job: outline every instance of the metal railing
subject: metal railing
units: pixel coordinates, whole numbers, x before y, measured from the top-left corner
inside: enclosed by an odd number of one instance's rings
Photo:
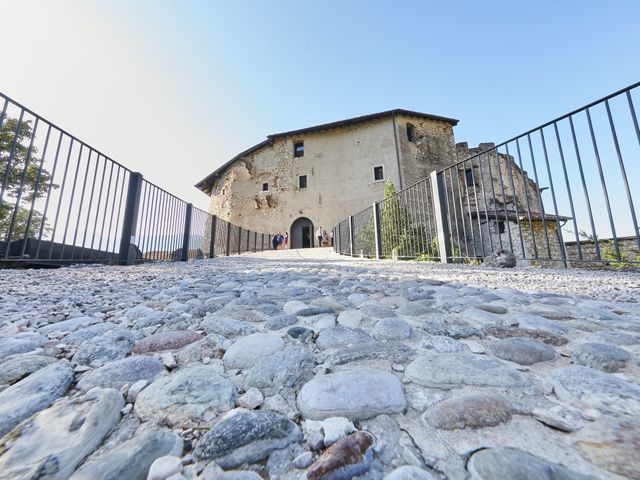
[[[525,262],[568,266],[609,263],[620,266],[637,265],[640,260],[640,235],[636,210],[640,188],[640,131],[635,106],[640,83],[636,83],[502,143],[485,148],[370,207],[372,220],[352,223],[355,216],[340,222],[333,234],[340,240],[337,249],[340,253],[375,258],[412,258],[439,259],[443,262],[479,260],[498,250],[508,250]],[[366,238],[369,246],[378,244],[378,251],[369,247],[352,250],[344,249],[344,242],[357,242],[359,237]]]
[[[197,208],[148,181],[140,174],[130,170],[31,110],[0,93],[0,267],[22,264],[38,265],[91,262],[129,264],[151,261],[184,260],[242,253],[263,249],[270,244],[270,236],[242,229]],[[251,242],[232,246],[228,240],[242,232]]]

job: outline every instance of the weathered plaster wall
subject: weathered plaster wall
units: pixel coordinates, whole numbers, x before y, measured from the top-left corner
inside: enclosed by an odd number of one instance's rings
[[[210,212],[245,228],[268,232],[286,232],[297,218],[308,217],[316,228],[320,225],[328,231],[339,221],[351,214],[365,208],[383,197],[384,181],[373,181],[373,167],[383,165],[385,178],[390,178],[399,186],[396,149],[391,118],[387,118],[327,131],[274,139],[272,144],[237,161],[214,183],[211,197]],[[294,143],[298,141],[304,141],[305,156],[294,159]],[[299,175],[307,175],[307,189],[298,189]],[[269,182],[269,192],[262,192],[261,188],[264,182]]]
[[[396,115],[396,127],[399,146],[403,185],[401,187],[407,187],[429,176],[432,171],[441,169],[456,162],[456,150],[452,125],[446,122],[400,115]],[[414,138],[411,142],[408,137],[407,123],[413,125]]]

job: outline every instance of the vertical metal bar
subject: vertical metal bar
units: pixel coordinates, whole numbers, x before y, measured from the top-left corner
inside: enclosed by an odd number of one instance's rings
[[[624,184],[631,216],[637,240],[638,240],[638,224],[633,201],[629,185],[625,167],[614,123],[610,109],[609,101],[605,99],[605,105],[612,135],[615,147],[620,169]],[[614,238],[618,260],[621,261],[618,243],[618,239]],[[640,249],[640,243],[638,245]]]
[[[518,196],[516,191],[514,179],[513,175],[512,162],[512,158],[509,151],[509,145],[507,142],[505,145],[506,159],[512,192],[516,219],[516,223],[518,227],[519,238],[521,247],[522,257],[526,258],[524,242],[520,218],[518,203]]]
[[[457,240],[458,252],[461,256],[462,253],[460,249],[461,247],[461,241],[460,232],[458,224],[457,211],[455,198],[455,194],[453,186],[453,178],[452,172],[450,167],[445,172],[445,180],[447,171],[448,172],[449,184],[449,189],[448,189],[451,193],[451,201],[449,204],[449,195],[446,196],[447,200],[447,209],[450,213],[453,209],[453,218],[456,235]],[[445,186],[446,189],[446,183]]]
[[[210,258],[215,258],[216,254],[215,245],[217,238],[216,239],[217,233],[217,216],[212,214],[211,219],[210,242],[210,250],[209,254]],[[264,234],[263,239],[264,241]]]
[[[171,240],[170,230],[172,231],[170,220],[171,220],[170,208],[172,203],[177,202],[175,198],[162,191],[161,192],[159,212],[157,225],[158,231],[156,252],[157,250],[160,259],[171,259],[171,247],[169,247]],[[178,243],[177,248],[180,252],[180,256],[175,260],[182,260],[184,249],[183,237],[178,239]],[[184,234],[183,228],[186,224],[186,216],[185,223],[179,225],[178,232]],[[188,251],[188,239],[187,241],[187,253]]]
[[[474,258],[478,256],[477,254],[475,234],[473,221],[472,216],[472,212],[470,200],[470,192],[468,183],[467,185],[466,165],[466,161],[462,163],[463,170],[463,174],[462,181],[464,185],[464,191],[466,199],[467,211],[469,222],[471,234],[471,238],[473,250],[473,254]],[[471,164],[470,170],[471,174],[472,181],[473,183],[473,165]],[[467,258],[469,256],[467,247]]]
[[[616,239],[617,237],[611,209],[610,203],[603,171],[602,168],[599,152],[596,141],[592,123],[589,109],[587,107],[586,111],[591,138],[600,178],[602,188],[604,194],[606,207],[613,238]],[[597,242],[598,240],[597,235],[593,240]]]
[[[48,259],[51,259],[55,237],[58,221],[60,209],[62,202],[63,198],[63,194],[66,181],[66,177],[68,172],[69,163],[74,140],[71,137],[70,141],[69,148],[65,165],[65,168],[63,176],[63,180],[61,186],[60,196],[56,210],[56,214],[54,222],[53,229],[49,251],[48,255]],[[64,245],[62,245],[62,251],[64,251]]]
[[[189,245],[191,225],[193,206],[190,202],[186,206],[184,229],[182,245],[182,250],[181,261],[187,261],[189,257]]]
[[[495,192],[493,171],[491,165],[491,158],[490,154],[486,154],[488,159],[489,175],[489,179],[491,183],[491,188],[492,200],[495,217],[497,232],[498,239],[500,247],[500,249],[503,249],[502,235],[499,230],[498,225],[499,225],[499,221],[497,207],[497,202]]]
[[[120,224],[120,216],[122,208],[123,198],[125,186],[125,181],[127,170],[123,169],[124,171],[122,177],[122,184],[120,188],[120,194],[117,205],[118,205],[118,209],[116,217],[115,227],[113,241],[113,245],[110,250],[106,253],[106,258],[113,261],[116,257],[116,245],[118,233],[118,227]],[[132,236],[131,241],[134,247],[137,247],[138,240],[135,236],[137,225],[137,218],[136,223],[132,231]],[[122,229],[120,229],[120,233],[122,236]],[[135,255],[135,248],[133,252]],[[134,262],[136,260],[134,256]]]
[[[80,226],[80,220],[82,215],[82,209],[86,188],[86,184],[88,176],[90,166],[91,158],[93,150],[90,148],[86,167],[80,199],[80,203],[78,211],[77,220],[72,245],[71,258],[74,258],[74,255],[78,231]],[[80,257],[82,260],[82,255]],[[86,227],[85,230],[86,233]]]
[[[226,246],[226,256],[230,256],[231,250],[231,223],[227,221],[227,227]]]
[[[150,245],[151,218],[152,216],[153,206],[155,199],[156,189],[150,183],[145,181],[144,183],[147,191],[147,195],[148,199],[145,203],[145,214],[144,237],[142,251],[143,249],[143,256],[151,260],[150,252],[151,254]]]
[[[66,238],[67,236],[69,223],[73,206],[78,175],[80,168],[81,160],[83,149],[83,145],[81,142],[80,146],[76,166],[74,173],[74,177],[71,194],[69,201],[69,208],[67,213],[67,217],[65,223],[65,227],[63,236],[61,253],[59,258],[62,259],[63,257],[66,245]]]
[[[25,164],[22,172],[14,209],[11,219],[10,226],[6,237],[7,247],[5,251],[5,259],[8,258],[10,249],[9,247],[15,226],[16,219],[20,208],[20,204],[22,197],[26,176],[30,162],[39,119],[37,117],[33,128],[25,161]],[[34,199],[37,192],[34,190]]]
[[[377,260],[381,260],[382,244],[381,240],[380,221],[380,212],[378,203],[374,201],[373,206],[374,236],[375,242],[375,257]]]
[[[104,163],[102,173],[100,177],[100,187],[99,191],[96,211],[95,216],[94,223],[91,240],[89,259],[92,259],[93,255],[93,250],[95,238],[99,216],[102,199],[103,188],[106,175],[107,158],[103,156]]]
[[[238,255],[241,255],[242,251],[242,229],[239,225],[238,227],[238,237],[237,251]]]
[[[436,226],[438,237],[439,253],[441,263],[448,263],[451,253],[450,235],[447,221],[448,215],[446,207],[446,193],[445,188],[444,173],[434,171],[430,175],[432,191],[432,196],[434,204]]]
[[[111,190],[111,186],[113,178],[113,172],[115,163],[109,159],[111,165],[108,182],[106,196],[105,195],[104,208],[102,222],[100,231],[99,242],[97,248],[96,254],[96,258],[99,260],[102,246],[102,242],[105,231],[107,212],[109,208],[109,201]],[[107,160],[106,156],[104,160]],[[107,243],[108,245],[108,238]],[[92,247],[93,249],[93,242]]]
[[[349,243],[350,249],[350,256],[354,257],[354,227],[353,216],[349,216],[349,227],[350,245]]]
[[[563,149],[557,124],[557,122],[554,122],[554,129],[564,175],[565,184],[567,191],[574,228],[574,232],[579,255],[581,257],[580,250],[581,252],[580,244],[577,221],[576,216],[571,190],[569,179],[567,171]],[[560,242],[564,245],[564,241]],[[558,229],[560,228],[558,225]]]
[[[470,162],[471,173],[473,186],[473,194],[476,213],[476,218],[477,224],[482,257],[486,256],[485,247],[481,224],[481,217],[478,202],[478,195],[476,181],[476,175],[473,160],[471,157]],[[476,258],[478,255],[476,251]]]
[[[49,123],[48,127],[43,150],[41,157],[33,193],[29,214],[26,225],[20,257],[23,258],[25,254],[29,231],[30,230],[34,212],[35,204],[38,194],[46,155],[51,131],[52,127]],[[0,121],[0,132],[1,130],[1,119]]]
[[[640,145],[640,129],[631,94],[629,89],[626,93],[630,113],[634,127],[639,147]],[[636,244],[638,249],[640,249],[640,232],[637,228],[635,233],[636,239]]]
[[[498,177],[500,184],[502,198],[503,208],[505,215],[505,225],[507,229],[510,251],[513,253],[514,248],[513,247],[509,214],[507,209],[506,198],[503,179],[503,175],[499,151],[497,149],[494,149],[498,172]]]
[[[534,172],[535,183],[538,190],[538,199],[540,210],[543,228],[543,236],[544,236],[547,249],[547,258],[552,259],[550,244],[546,224],[546,214],[543,203],[542,198],[542,193],[537,172],[537,168],[534,155],[531,138],[530,134],[527,135],[528,144]]]
[[[85,230],[83,236],[80,258],[84,260],[84,252],[86,243],[86,239],[89,228],[90,222],[90,217],[92,212],[92,208],[98,169],[101,155],[98,153],[97,155],[95,167],[93,175],[92,185],[90,195],[89,203],[87,211],[87,215],[85,221]],[[96,214],[97,217],[97,211]]]
[[[585,198],[594,243],[597,258],[601,260],[601,256],[592,212],[590,199],[582,165],[581,157],[574,126],[572,116],[569,116],[569,120],[572,136],[573,143],[581,179],[583,191]],[[582,261],[582,253],[580,248],[580,244],[578,241],[578,247],[579,257]]]
[[[42,238],[44,231],[46,223],[48,209],[51,196],[51,192],[53,187],[53,181],[55,177],[58,161],[62,140],[62,132],[60,132],[53,165],[52,171],[50,175],[49,183],[46,198],[45,205],[42,217],[38,239],[38,244],[36,249],[35,258],[39,258],[39,254],[41,245]]]
[[[545,138],[543,129],[540,129],[540,135],[542,140],[543,150],[547,172],[550,184],[554,209],[556,220],[556,231],[558,239],[561,257],[563,261],[567,259],[566,258],[560,223],[554,186],[549,163],[547,150]]]
[[[116,199],[117,197],[120,179],[120,173],[121,167],[117,164],[117,171],[112,202],[107,237],[105,244],[105,251],[98,254],[104,253],[103,259],[106,259],[108,256],[109,245],[111,237],[111,231],[112,229],[115,210]],[[123,179],[124,181],[124,174]]]
[[[7,115],[6,114],[8,106],[9,100],[5,96],[2,112],[0,115],[0,131],[1,131],[4,124],[4,121]]]
[[[527,182],[527,176],[524,169],[523,164],[522,156],[518,138],[516,138],[516,149],[520,168],[522,177],[523,188],[525,195],[525,199],[527,207],[527,212],[528,220],[532,238],[532,244],[534,252],[534,258],[537,259],[538,255],[536,237],[532,219],[530,202],[529,199],[529,190]]]
[[[482,159],[481,155],[475,156],[478,160],[478,164],[480,176],[481,187],[484,205],[485,220],[487,227],[487,231],[489,239],[489,247],[492,253],[494,250],[493,241],[493,237],[491,233],[489,219],[489,208],[487,200],[486,192],[485,188],[484,175],[482,164]],[[479,225],[480,229],[481,227],[480,223]]]
[[[456,166],[456,180],[458,193],[458,197],[460,209],[460,216],[462,224],[462,229],[465,248],[466,257],[469,258],[468,239],[466,229],[466,222],[464,212],[464,202],[463,202],[461,185],[460,172],[459,166]],[[462,256],[462,250],[460,246],[460,252]]]

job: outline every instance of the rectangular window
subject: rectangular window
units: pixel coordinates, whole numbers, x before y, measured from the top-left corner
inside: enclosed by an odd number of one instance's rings
[[[265,192],[269,190],[269,184],[267,183],[262,183],[262,191]]]
[[[296,158],[305,156],[304,155],[304,144],[301,140],[300,142],[295,142],[294,145],[294,157]]]
[[[407,138],[409,142],[414,142],[415,138],[415,128],[413,124],[407,122],[406,127]]]
[[[374,181],[379,181],[384,180],[383,166],[374,166],[373,169]]]
[[[474,186],[474,177],[473,170],[471,169],[466,169],[465,172],[466,186],[470,186],[470,187]]]
[[[307,187],[307,175],[301,175],[297,178],[299,178],[299,188],[302,189],[306,189]]]
[[[498,232],[500,234],[504,234],[505,232],[505,222],[503,221],[499,221],[497,222]]]

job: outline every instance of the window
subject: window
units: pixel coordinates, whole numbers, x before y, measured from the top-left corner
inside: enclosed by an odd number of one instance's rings
[[[301,142],[295,142],[294,145],[294,157],[296,158],[305,156],[304,155],[304,142],[300,141]]]
[[[226,188],[222,188],[222,192],[221,193],[222,195],[226,195]]]
[[[409,142],[414,142],[415,138],[415,128],[413,124],[407,122],[406,127],[407,138]]]
[[[374,181],[379,181],[384,180],[383,166],[375,166],[374,168],[373,166],[373,171]]]
[[[269,190],[269,184],[265,182],[266,183],[262,183],[262,191],[265,192]]]
[[[475,185],[474,182],[474,177],[473,170],[471,169],[466,169],[465,172],[466,186],[471,186],[471,187]]]
[[[307,187],[307,175],[301,175],[297,178],[299,178],[299,188],[302,189],[306,189]]]
[[[505,232],[505,225],[504,221],[499,221],[497,222],[498,232],[500,234],[504,234]]]

